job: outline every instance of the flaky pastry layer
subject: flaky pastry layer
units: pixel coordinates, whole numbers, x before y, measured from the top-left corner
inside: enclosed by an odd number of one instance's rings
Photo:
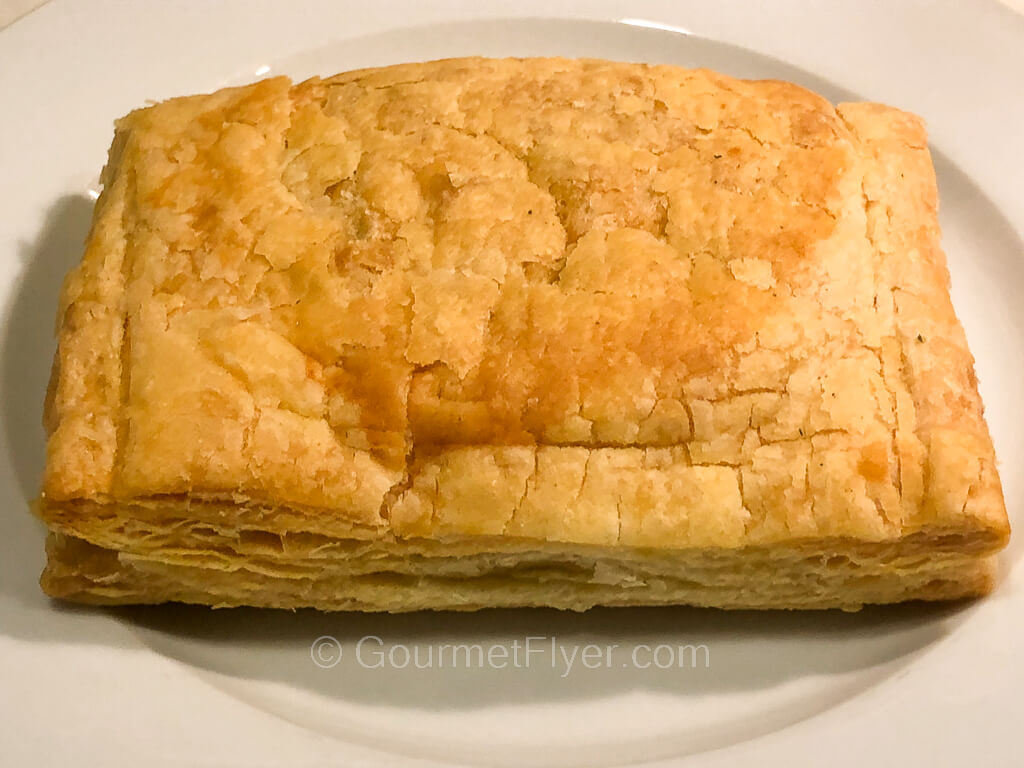
[[[951,305],[938,228],[935,180],[920,119],[875,103],[833,105],[791,83],[737,80],[707,71],[601,61],[457,59],[353,72],[292,85],[285,77],[155,105],[119,120],[85,255],[61,294],[58,350],[47,404],[48,456],[39,513],[54,532],[44,589],[85,602],[192,602],[380,610],[681,602],[728,607],[827,607],[980,594],[991,587],[992,559],[1010,531],[967,342]],[[315,540],[329,558],[301,548]]]

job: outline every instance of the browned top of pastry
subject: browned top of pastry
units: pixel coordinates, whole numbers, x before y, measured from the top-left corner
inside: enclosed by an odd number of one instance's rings
[[[603,61],[458,59],[353,72],[294,85],[284,78],[161,103],[120,120],[85,258],[66,283],[60,317],[60,348],[47,410],[51,433],[44,493],[50,503],[182,495],[303,509],[366,529],[408,534],[506,533],[589,541],[723,545],[792,536],[827,535],[883,538],[926,526],[973,526],[1005,535],[1005,511],[969,353],[948,297],[946,267],[938,242],[935,180],[919,118],[871,103],[833,106],[797,85],[737,80],[713,72]]]

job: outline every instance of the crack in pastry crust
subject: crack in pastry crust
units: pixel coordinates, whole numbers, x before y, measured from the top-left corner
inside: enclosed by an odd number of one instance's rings
[[[880,104],[832,105],[794,84],[739,80],[706,71],[600,61],[457,59],[354,72],[292,85],[284,77],[140,109],[119,121],[86,253],[63,289],[57,359],[47,405],[48,455],[40,513],[56,531],[100,545],[101,519],[144,508],[180,517],[181,499],[233,506],[236,528],[280,536],[302,532],[371,539],[495,537],[628,548],[733,549],[833,538],[882,542],[953,531],[1001,546],[1009,532],[995,460],[964,335],[951,306],[937,223],[935,180],[920,119]]]

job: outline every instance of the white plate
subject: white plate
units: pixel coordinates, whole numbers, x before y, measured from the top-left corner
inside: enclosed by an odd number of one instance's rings
[[[730,614],[682,609],[597,611],[580,616],[545,611],[391,617],[165,608],[111,612],[68,608],[46,601],[34,583],[42,564],[42,529],[24,510],[38,483],[44,439],[38,417],[52,352],[52,320],[60,278],[79,255],[113,118],[149,99],[215,88],[268,73],[323,74],[365,65],[459,55],[583,55],[706,66],[743,76],[791,79],[833,97],[887,101],[923,114],[930,124],[942,198],[942,218],[956,304],[975,353],[1012,517],[1020,515],[1022,487],[1015,466],[1024,452],[1019,403],[1024,374],[1024,269],[1020,233],[1024,228],[1024,116],[1018,79],[1024,71],[1024,20],[998,5],[774,4],[770,14],[743,3],[594,2],[584,6],[541,1],[347,4],[326,0],[145,3],[55,1],[0,34],[0,211],[0,299],[5,307],[0,360],[3,513],[0,517],[0,734],[6,764],[105,765],[613,765],[694,757],[701,765],[918,764],[1013,763],[1024,669],[1015,647],[1024,630],[1024,576],[1019,535],[1003,557],[1001,584],[994,596],[970,606],[870,609],[858,614]],[[508,649],[539,636],[517,668],[467,668],[443,643]],[[589,670],[562,660],[590,643],[600,646]],[[398,668],[409,651],[424,661],[433,648],[432,669]],[[695,646],[696,658],[654,648]]]

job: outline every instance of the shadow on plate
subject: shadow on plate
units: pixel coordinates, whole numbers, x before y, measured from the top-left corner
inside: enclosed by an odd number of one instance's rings
[[[600,608],[581,614],[544,609],[487,610],[474,613],[324,614],[309,610],[289,612],[242,608],[213,611],[194,606],[114,608],[110,614],[134,625],[145,642],[162,653],[199,668],[226,676],[282,682],[332,697],[401,707],[473,709],[481,706],[599,696],[638,687],[694,696],[712,693],[770,688],[801,677],[838,674],[890,664],[931,644],[949,632],[968,603],[938,605],[920,604],[867,608],[858,613],[725,611],[689,608]],[[497,663],[488,662],[486,653],[495,644],[510,647],[513,640],[519,641],[518,667],[510,655]],[[590,643],[603,650],[590,658],[594,668],[584,669],[578,657],[570,668],[568,657]],[[525,639],[534,638],[529,659]]]

